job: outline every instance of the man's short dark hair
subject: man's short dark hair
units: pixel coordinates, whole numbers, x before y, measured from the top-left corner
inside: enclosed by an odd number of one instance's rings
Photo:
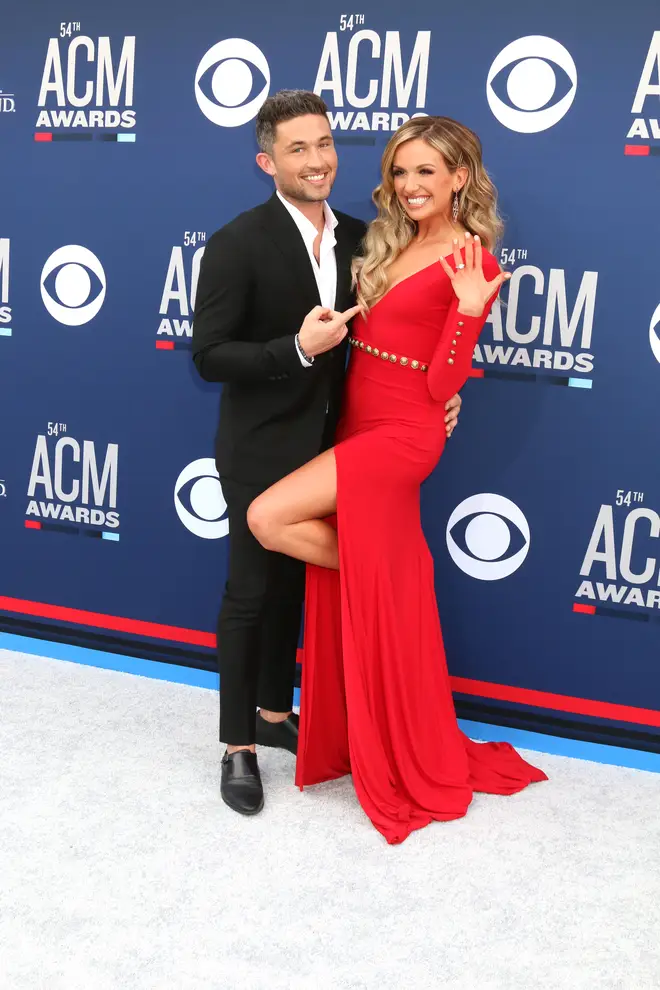
[[[280,123],[310,114],[315,115],[326,116],[328,112],[328,107],[321,97],[312,92],[303,90],[281,90],[265,100],[256,117],[256,137],[260,150],[271,155],[276,135],[276,127]]]

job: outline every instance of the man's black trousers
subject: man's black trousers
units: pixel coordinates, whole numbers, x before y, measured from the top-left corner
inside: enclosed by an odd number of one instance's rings
[[[256,707],[279,712],[288,712],[292,705],[296,658],[300,629],[305,579],[305,565],[301,562],[263,548],[249,530],[246,519],[248,506],[263,491],[264,486],[240,483],[223,476],[221,483],[228,509],[229,527],[228,579],[218,621],[218,657],[220,681],[220,740],[231,745],[247,745],[255,742]]]

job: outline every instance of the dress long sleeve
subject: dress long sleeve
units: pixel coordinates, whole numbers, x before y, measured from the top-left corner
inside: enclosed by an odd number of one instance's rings
[[[428,387],[432,397],[437,401],[445,402],[459,391],[468,379],[472,365],[473,350],[497,296],[496,292],[488,302],[479,318],[459,313],[459,303],[457,297],[450,305],[443,328],[428,371]],[[484,252],[483,269],[485,278],[490,282],[499,273],[500,267],[493,256]]]

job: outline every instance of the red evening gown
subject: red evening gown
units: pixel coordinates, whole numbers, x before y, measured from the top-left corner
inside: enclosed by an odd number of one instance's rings
[[[469,377],[474,346],[491,306],[478,319],[460,315],[450,279],[437,262],[395,284],[365,318],[354,319],[352,349],[336,446],[339,571],[308,565],[307,572],[300,729],[295,781],[301,788],[351,773],[360,805],[389,843],[401,843],[412,831],[435,821],[464,817],[475,791],[510,795],[547,776],[521,758],[509,743],[474,743],[458,728],[448,674],[435,595],[433,561],[423,534],[420,516],[420,484],[433,471],[445,447],[444,404]],[[500,271],[495,259],[484,250],[484,274],[489,281]]]

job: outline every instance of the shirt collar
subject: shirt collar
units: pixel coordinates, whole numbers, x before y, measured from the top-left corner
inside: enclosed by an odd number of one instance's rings
[[[317,237],[317,230],[314,224],[297,208],[282,196],[278,189],[276,194],[296,224],[304,240],[306,241],[311,238],[312,242]],[[332,233],[338,224],[338,221],[326,200],[324,203],[325,229]]]

